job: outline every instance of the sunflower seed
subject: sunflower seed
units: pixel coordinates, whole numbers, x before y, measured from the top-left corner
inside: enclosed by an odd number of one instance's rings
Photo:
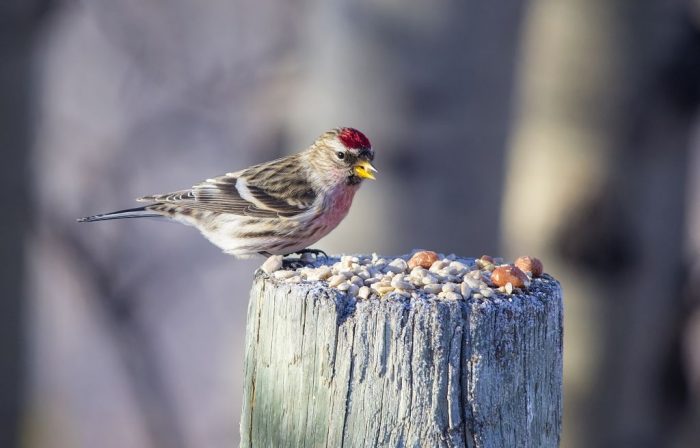
[[[272,274],[275,278],[280,279],[288,279],[295,276],[299,276],[299,273],[295,271],[282,270],[278,270],[280,271],[277,271]]]
[[[274,255],[269,257],[261,266],[261,269],[266,273],[270,274],[281,269],[283,265],[282,260],[282,255]]]

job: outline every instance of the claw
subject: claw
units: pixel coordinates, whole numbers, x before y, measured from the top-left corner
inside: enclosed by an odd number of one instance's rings
[[[292,255],[298,255],[299,257],[299,261],[302,261],[302,257],[306,254],[313,254],[316,258],[317,260],[320,255],[321,255],[327,260],[329,257],[325,251],[317,249],[303,249],[298,251],[287,254],[287,256]],[[305,262],[309,262],[308,260]]]
[[[304,249],[294,253],[300,255],[306,254],[308,253],[313,254],[317,257],[320,255],[327,259],[329,258],[326,252],[322,250],[318,249]]]

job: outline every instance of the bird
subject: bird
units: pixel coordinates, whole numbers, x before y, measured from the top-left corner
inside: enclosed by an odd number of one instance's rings
[[[375,180],[374,151],[368,138],[356,128],[342,127],[324,132],[306,149],[298,153],[205,180],[189,189],[137,198],[138,202],[148,202],[143,206],[80,218],[77,222],[90,222],[143,217],[169,219],[197,228],[208,240],[226,253],[239,258],[248,258],[257,254],[265,256],[323,252],[309,247],[333,230],[347,215],[356,192],[365,178]]]

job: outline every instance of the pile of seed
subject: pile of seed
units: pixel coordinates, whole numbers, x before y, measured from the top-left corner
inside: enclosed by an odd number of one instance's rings
[[[430,251],[416,251],[412,255],[393,258],[386,258],[376,254],[368,255],[316,258],[306,254],[288,268],[284,268],[282,256],[271,256],[260,268],[276,280],[289,283],[312,282],[322,281],[331,287],[362,300],[394,294],[405,297],[419,297],[434,296],[448,300],[487,298],[497,293],[510,294],[528,288],[532,278],[542,275],[542,264],[537,258],[519,257],[513,265],[503,263],[502,259],[483,256],[479,259],[458,257],[453,254],[447,256]]]

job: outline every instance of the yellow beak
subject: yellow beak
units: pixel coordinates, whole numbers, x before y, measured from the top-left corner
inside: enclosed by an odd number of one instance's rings
[[[366,161],[362,161],[354,166],[354,171],[359,178],[365,179],[369,179],[374,180],[375,178],[374,173],[378,172],[371,164],[370,162]]]

